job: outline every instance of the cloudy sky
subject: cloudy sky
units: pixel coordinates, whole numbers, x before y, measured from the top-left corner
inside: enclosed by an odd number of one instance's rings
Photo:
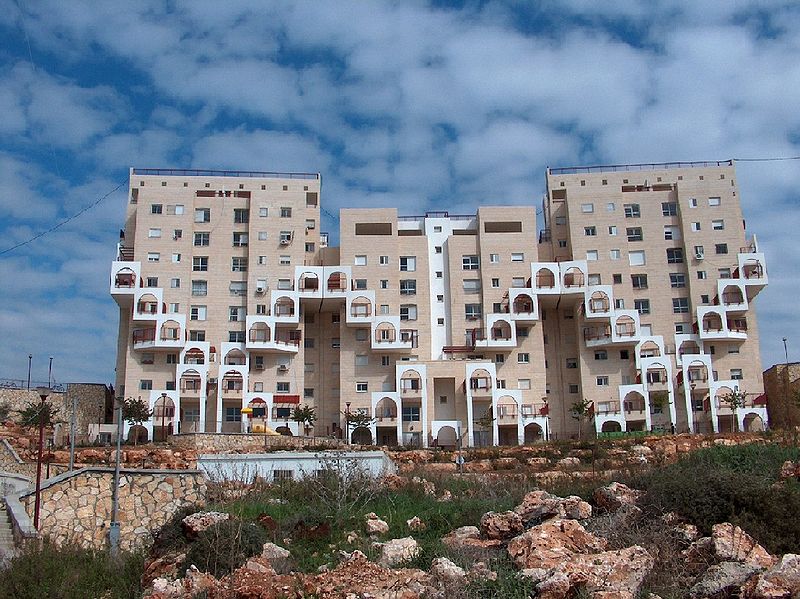
[[[464,213],[482,203],[539,204],[543,192],[545,166],[800,156],[800,5],[796,2],[677,1],[407,2],[281,2],[225,0],[107,2],[0,0],[0,252],[46,230],[124,184],[90,210],[37,241],[0,255],[0,377],[25,378],[28,354],[33,353],[33,379],[47,379],[47,357],[53,355],[55,380],[112,382],[118,312],[108,293],[108,274],[124,212],[128,167],[183,167],[313,171],[323,173],[323,206],[334,214],[340,207],[400,206],[407,214],[445,207]],[[767,253],[771,284],[757,299],[764,367],[783,359],[782,336],[789,338],[790,358],[800,358],[800,325],[791,307],[797,300],[797,254],[799,161],[741,162],[737,167],[747,225]],[[334,232],[338,224],[328,216],[323,228]]]

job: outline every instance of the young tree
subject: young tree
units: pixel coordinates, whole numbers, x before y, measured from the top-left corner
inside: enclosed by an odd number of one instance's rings
[[[42,424],[46,427],[52,426],[58,422],[57,415],[57,409],[50,403],[46,401],[42,402],[30,402],[23,410],[17,411],[20,415],[20,424],[25,427],[32,428],[37,428]]]
[[[744,390],[735,389],[731,392],[720,396],[720,400],[726,404],[733,411],[733,419],[734,431],[738,431],[738,425],[737,410],[744,407],[747,394]]]
[[[356,410],[354,411],[343,411],[342,414],[344,416],[348,434],[362,427],[369,429],[375,419],[371,417],[366,413]],[[345,440],[349,442],[349,438]]]
[[[122,400],[122,411],[123,419],[131,425],[140,425],[152,417],[153,411],[149,409],[148,403],[144,400],[140,398],[126,398]],[[138,444],[138,435],[134,435],[134,445]]]
[[[592,402],[584,398],[583,400],[573,403],[570,409],[572,417],[578,421],[579,426],[578,437],[580,441],[582,438],[582,431],[585,418],[589,415],[592,404]]]
[[[298,406],[293,411],[292,416],[292,420],[299,423],[300,425],[304,427],[306,436],[308,436],[309,429],[312,428],[317,419],[315,408],[311,406]]]

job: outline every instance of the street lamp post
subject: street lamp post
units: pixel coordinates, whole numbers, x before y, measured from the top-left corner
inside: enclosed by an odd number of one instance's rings
[[[351,402],[346,402],[346,435],[345,440],[348,445],[350,442],[349,432],[350,420],[350,408]]]
[[[31,375],[32,355],[33,354],[29,354],[28,357],[29,362],[28,366],[27,383],[27,390],[30,390]]]
[[[43,450],[43,445],[45,422],[44,423],[45,402],[50,393],[50,389],[46,387],[40,387],[36,389],[40,397],[41,401],[39,408],[39,433],[38,442],[37,465],[37,469],[35,493],[34,520],[34,526],[38,531],[39,526],[41,483],[41,477]]]
[[[53,356],[50,356],[49,359],[48,381],[48,387],[52,386],[51,385],[52,372]]]
[[[784,379],[785,393],[784,399],[786,419],[785,425],[787,428],[790,424],[791,416],[789,393],[789,366],[788,353],[787,338],[783,337],[782,339],[784,347],[785,357]]]
[[[121,442],[123,434],[123,398],[116,398],[117,422],[117,440],[115,467],[112,495],[112,511],[111,522],[109,530],[109,544],[112,555],[117,555],[119,548],[120,533],[118,520],[119,494],[120,463],[121,459]]]

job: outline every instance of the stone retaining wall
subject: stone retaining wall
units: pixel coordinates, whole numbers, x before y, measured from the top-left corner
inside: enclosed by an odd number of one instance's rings
[[[35,472],[35,465],[24,462],[6,439],[0,439],[0,472],[19,474],[26,476],[32,476]]]
[[[346,446],[340,440],[321,437],[266,436],[257,434],[205,433],[187,433],[170,436],[168,442],[178,448],[194,450],[200,453],[212,452],[217,453],[241,453],[291,449],[333,449]]]
[[[71,543],[86,547],[101,548],[107,545],[109,524],[111,519],[114,469],[108,468],[85,468],[54,477],[45,482],[42,488],[39,533],[59,545]],[[129,550],[152,542],[152,534],[172,517],[174,513],[185,506],[202,503],[206,494],[206,480],[200,471],[144,470],[122,470],[120,478],[119,503],[120,538],[121,548]],[[28,518],[33,519],[35,495],[31,489],[18,496]]]

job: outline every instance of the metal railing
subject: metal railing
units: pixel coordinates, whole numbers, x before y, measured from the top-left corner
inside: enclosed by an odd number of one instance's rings
[[[653,163],[611,165],[583,166],[574,166],[558,168],[547,168],[548,174],[553,175],[610,172],[624,172],[658,170],[665,170],[687,168],[704,168],[726,166],[733,166],[733,160],[726,160],[722,161],[704,161],[682,162]]]
[[[213,170],[193,169],[153,169],[147,168],[141,169],[133,168],[131,174],[144,176],[151,175],[176,176],[188,176],[229,177],[268,178],[307,179],[320,179],[320,173],[285,172],[243,171]]]

